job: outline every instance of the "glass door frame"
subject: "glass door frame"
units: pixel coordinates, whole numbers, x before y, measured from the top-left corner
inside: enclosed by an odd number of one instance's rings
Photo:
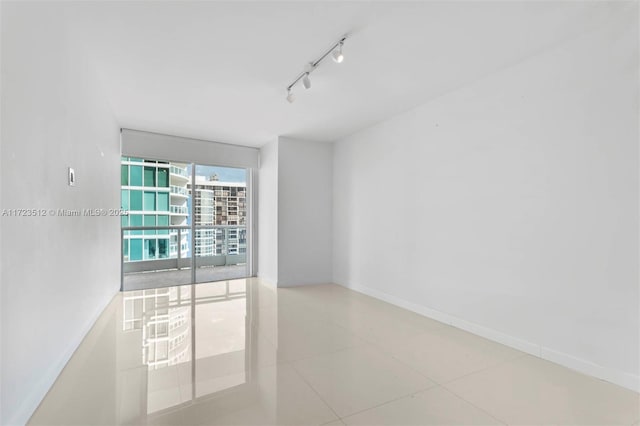
[[[224,278],[216,281],[246,278],[254,276],[257,258],[254,251],[257,247],[257,242],[255,230],[255,216],[257,212],[255,185],[257,175],[254,168],[226,166],[213,164],[207,164],[192,162],[190,163],[186,162],[146,157],[137,157],[145,160],[173,162],[180,162],[191,166],[191,207],[190,212],[191,222],[188,226],[188,230],[191,234],[190,241],[190,266],[191,270],[189,283],[176,283],[173,285],[188,285],[197,284],[197,260],[195,251],[196,239],[196,229],[206,229],[210,227],[215,229],[215,225],[209,226],[196,225],[195,220],[195,214],[196,204],[194,201],[195,195],[196,170],[197,166],[225,167],[245,170],[245,175],[246,193],[245,197],[246,209],[245,225],[246,243],[245,276],[236,278]],[[121,282],[120,291],[128,291],[124,287],[125,270],[124,253],[124,241],[125,232],[130,232],[134,230],[131,226],[125,227],[121,227]],[[147,230],[160,229],[157,227],[141,227]],[[185,226],[177,226],[181,228],[187,229]]]

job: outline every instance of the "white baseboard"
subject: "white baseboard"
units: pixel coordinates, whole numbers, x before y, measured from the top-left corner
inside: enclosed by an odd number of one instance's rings
[[[59,355],[58,359],[52,361],[48,370],[43,372],[38,382],[34,384],[31,393],[24,399],[22,403],[15,411],[12,417],[8,419],[4,424],[9,425],[25,425],[33,415],[79,347],[91,332],[99,327],[103,327],[105,319],[104,313],[116,300],[120,290],[118,290],[104,306],[95,311],[92,317],[85,323],[83,328],[77,336],[70,343],[65,352]]]
[[[458,317],[411,302],[368,287],[356,285],[342,286],[411,311],[435,320],[472,333],[540,358],[550,361],[587,375],[613,383],[636,392],[640,392],[640,376],[598,365],[589,361],[531,342],[505,334],[493,329],[467,321]]]
[[[587,375],[610,382],[634,391],[640,392],[640,377],[623,371],[607,368],[594,363],[562,352],[556,351],[550,348],[541,347],[541,358],[572,369]]]

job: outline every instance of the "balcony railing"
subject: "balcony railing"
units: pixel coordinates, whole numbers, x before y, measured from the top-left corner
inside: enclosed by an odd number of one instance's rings
[[[195,235],[191,235],[191,226],[165,226],[121,227],[121,255],[123,278],[125,273],[167,270],[176,270],[194,268],[246,264],[246,248],[245,225],[219,225],[207,226],[196,226]],[[139,241],[135,245],[142,248],[142,253],[136,253],[132,257],[132,241]],[[128,254],[124,252],[125,241],[128,241]],[[191,256],[191,252],[195,252],[195,257]],[[161,245],[160,240],[167,242]],[[200,238],[206,235],[206,239]]]
[[[174,214],[187,215],[188,213],[188,208],[185,206],[177,206],[171,205],[170,208],[170,212]]]
[[[180,168],[172,165],[170,168],[170,173],[175,175],[182,176],[186,178],[190,177],[189,176],[186,170],[187,169]]]
[[[173,185],[171,185],[170,188],[171,193],[181,195],[188,196],[188,192],[186,188]]]

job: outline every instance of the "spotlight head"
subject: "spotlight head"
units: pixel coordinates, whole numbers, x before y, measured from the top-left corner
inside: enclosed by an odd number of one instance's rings
[[[294,93],[290,90],[292,89],[288,89],[287,91],[287,95],[286,99],[289,103],[293,103],[295,99]]]
[[[305,76],[304,76],[302,81],[305,89],[309,89],[311,86],[311,82],[309,76],[309,72],[306,72]]]
[[[343,44],[342,41],[339,45],[338,49],[333,51],[332,56],[334,62],[338,63],[342,63],[344,59],[344,54],[343,56],[342,49]]]

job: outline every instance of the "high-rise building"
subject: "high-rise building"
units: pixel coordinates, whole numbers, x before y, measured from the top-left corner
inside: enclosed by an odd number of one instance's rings
[[[206,229],[196,229],[195,240],[195,256],[205,256],[246,254],[246,182],[224,182],[218,181],[217,175],[207,176],[196,176],[194,187],[196,192],[192,191],[192,185],[188,184],[189,190],[193,196],[194,210],[195,214],[194,219],[196,225],[211,225],[225,226],[224,228]],[[238,225],[237,228],[229,225]]]
[[[187,164],[128,157],[123,157],[121,163],[121,182],[122,208],[129,211],[129,216],[122,216],[122,227],[190,226],[190,195],[194,206],[193,220],[196,226],[210,226],[211,228],[197,229],[195,233],[195,256],[246,255],[246,183],[234,182],[220,182],[215,174],[211,176],[196,176],[195,185],[191,184],[189,169]],[[189,257],[190,245],[189,230],[164,230],[137,230],[125,231],[123,244],[124,258],[125,262]]]
[[[171,226],[184,226],[188,225],[189,210],[188,207],[188,193],[187,186],[191,179],[186,164],[170,162],[170,200]],[[189,241],[189,229],[184,229],[180,230],[170,230],[170,257],[182,258],[189,257],[190,246]]]
[[[187,201],[188,195],[186,187],[189,180],[186,166],[182,164],[128,157],[123,157],[121,161],[121,208],[129,211],[129,215],[121,218],[123,227],[159,227],[173,225],[186,225],[188,216]],[[175,257],[178,251],[178,244],[181,245],[182,257],[186,256],[189,250],[188,237],[188,230],[182,230],[179,242],[177,230],[137,230],[125,231],[123,243],[124,261],[133,261],[152,260]]]

